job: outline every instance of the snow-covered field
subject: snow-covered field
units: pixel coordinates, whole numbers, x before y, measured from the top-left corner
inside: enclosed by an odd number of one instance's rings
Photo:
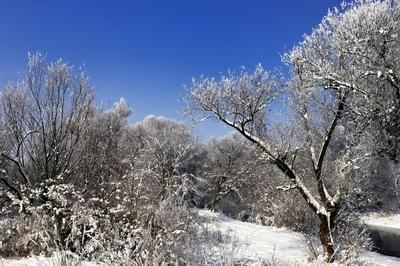
[[[310,255],[309,249],[304,237],[300,234],[286,229],[254,224],[232,219],[223,215],[208,211],[203,210],[198,213],[204,217],[210,218],[209,227],[224,232],[228,232],[236,238],[238,243],[235,249],[235,256],[238,258],[245,258],[253,261],[258,262],[264,259],[268,261],[277,260],[288,265],[312,265],[321,264],[321,262],[313,263],[307,262]],[[0,259],[0,266],[4,265],[17,266],[37,266],[41,265],[48,266],[59,265],[64,256],[56,256],[51,258],[35,257],[17,260],[18,259],[10,260]],[[400,258],[386,256],[372,252],[365,252],[360,256],[361,265],[391,266],[400,265]],[[367,219],[368,223],[383,225],[390,227],[400,228],[400,215],[386,217],[378,216],[373,216]],[[97,264],[86,262],[79,262],[69,263],[67,265],[95,266]]]

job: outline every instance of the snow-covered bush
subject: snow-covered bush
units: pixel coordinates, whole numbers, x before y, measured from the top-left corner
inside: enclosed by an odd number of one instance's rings
[[[345,265],[355,265],[361,253],[372,248],[372,242],[370,238],[370,234],[366,226],[361,219],[356,213],[343,210],[339,215],[339,222],[335,225],[334,229],[334,233],[336,237],[336,241],[339,243],[337,252],[339,261]]]
[[[149,213],[144,213],[141,220],[130,222],[119,222],[115,224],[110,224],[102,232],[99,236],[95,236],[88,244],[85,251],[89,254],[91,258],[108,264],[117,265],[141,265],[169,263],[175,263],[178,265],[183,265],[194,264],[202,260],[204,249],[201,245],[206,245],[208,240],[203,237],[198,218],[194,212],[181,203],[175,198],[167,198],[161,202],[159,206],[149,210]]]
[[[0,239],[1,250],[0,255],[4,257],[35,255],[49,255],[59,251],[71,251],[87,259],[115,265],[176,263],[180,265],[194,264],[207,258],[213,245],[219,242],[203,229],[195,211],[188,208],[182,198],[172,196],[162,200],[156,205],[139,206],[139,215],[134,217],[127,215],[129,204],[123,204],[113,205],[108,202],[98,202],[94,199],[67,198],[60,190],[56,199],[34,207],[29,207],[29,212],[24,212],[9,219],[7,224],[2,227]]]
[[[44,254],[48,255],[57,250],[64,250],[79,251],[85,244],[89,235],[96,226],[96,222],[92,218],[91,210],[85,205],[84,200],[80,192],[73,185],[63,183],[61,177],[56,181],[43,183],[39,188],[22,191],[25,207],[23,211],[13,215],[8,218],[6,227],[1,228],[2,233],[0,239],[2,256],[14,256],[35,255]],[[14,204],[20,205],[22,204],[18,201]]]

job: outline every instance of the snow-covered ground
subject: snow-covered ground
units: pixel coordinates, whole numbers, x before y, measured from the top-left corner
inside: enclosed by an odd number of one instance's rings
[[[237,237],[238,241],[238,248],[236,256],[239,258],[247,258],[256,261],[263,259],[271,260],[275,258],[298,264],[305,264],[307,259],[308,249],[307,245],[302,235],[282,228],[276,228],[268,226],[264,226],[240,221],[232,219],[226,216],[209,211],[202,210],[198,213],[202,216],[207,216],[212,218],[211,226],[215,229],[230,233]]]
[[[363,254],[362,253],[362,257],[361,261],[365,263],[362,265],[375,266],[399,266],[400,264],[400,258],[395,257],[387,256],[377,253],[368,251]]]
[[[84,261],[80,261],[78,257],[78,259],[66,259],[66,256],[59,254],[52,257],[34,256],[28,258],[18,259],[1,259],[0,257],[0,266],[58,266],[62,265],[87,266],[98,266],[97,264],[89,262]]]
[[[372,214],[364,218],[365,222],[369,225],[374,226],[379,226],[388,228],[399,229],[400,231],[400,214],[392,215]]]
[[[218,229],[227,231],[230,230],[239,240],[242,244],[237,251],[238,257],[244,257],[253,259],[256,261],[262,259],[270,260],[276,258],[289,265],[305,265],[309,264],[308,259],[310,256],[309,248],[305,239],[301,234],[285,229],[259,225],[240,221],[232,219],[220,214],[216,214],[209,211],[200,211],[200,215],[205,216],[214,217],[213,225]],[[400,265],[400,258],[387,256],[372,252],[366,251],[361,255],[360,259],[362,265],[381,266],[396,266]],[[390,218],[388,222],[390,225]]]
[[[214,212],[201,210],[199,214],[209,220],[209,226],[213,229],[219,230],[223,232],[228,232],[236,238],[238,243],[235,249],[235,254],[237,258],[244,258],[258,262],[264,259],[270,261],[276,259],[288,265],[299,265],[322,264],[320,263],[311,263],[307,261],[310,255],[307,243],[301,234],[285,229],[259,225],[235,220]],[[0,259],[0,266],[40,266],[38,265],[51,266],[60,265],[63,256],[56,256],[51,258],[35,257],[17,260],[9,260]],[[362,265],[375,266],[396,266],[400,265],[400,258],[387,256],[372,252],[364,252],[360,258]],[[379,216],[372,216],[366,220],[371,223],[393,227],[400,228],[400,215],[387,217]],[[95,264],[86,262],[70,265],[95,266]]]

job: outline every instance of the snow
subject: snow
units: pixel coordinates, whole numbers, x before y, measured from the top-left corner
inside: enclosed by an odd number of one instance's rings
[[[363,265],[370,266],[396,266],[400,265],[400,258],[388,256],[373,252],[368,251],[361,255],[363,256],[362,257]]]
[[[232,219],[221,214],[217,214],[210,211],[203,210],[198,212],[202,216],[207,216],[215,219],[212,223],[216,229],[224,231],[231,231],[239,240],[242,244],[238,251],[238,257],[249,258],[255,261],[262,259],[271,260],[269,259],[276,258],[290,265],[312,265],[308,260],[310,253],[305,238],[300,234],[283,228],[279,228],[254,224]],[[362,265],[375,266],[396,266],[400,265],[400,258],[391,257],[368,251],[366,251],[361,254],[359,259]],[[387,224],[400,222],[400,216],[396,216],[392,218],[388,217]],[[313,263],[313,265],[325,264],[321,262]]]
[[[364,218],[364,220],[367,225],[374,226],[384,227],[386,228],[399,229],[400,231],[400,214],[390,215],[375,214],[377,213],[368,216]]]
[[[217,220],[213,224],[217,230],[226,231],[231,231],[237,237],[241,244],[238,253],[238,257],[241,257],[256,260],[260,259],[283,258],[286,260],[298,263],[304,263],[306,258],[305,255],[308,251],[304,238],[301,234],[291,232],[285,229],[264,226],[240,221],[229,218],[223,215],[218,215]],[[200,215],[209,215],[210,211],[201,211]]]
[[[82,261],[78,259],[65,259],[66,257],[62,255],[59,254],[52,257],[37,256],[27,257],[29,258],[15,259],[4,259],[0,258],[0,266],[49,266],[70,265],[90,266],[94,266],[99,265],[91,262]]]

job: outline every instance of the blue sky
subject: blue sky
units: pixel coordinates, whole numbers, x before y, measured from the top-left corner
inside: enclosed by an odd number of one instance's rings
[[[139,121],[149,114],[162,115],[183,121],[182,110],[184,105],[180,100],[184,94],[183,84],[190,85],[191,78],[203,75],[217,76],[229,69],[238,69],[242,66],[252,69],[258,62],[268,69],[281,68],[280,55],[289,50],[300,41],[304,33],[309,33],[321,20],[329,8],[340,5],[341,0],[269,0],[206,0],[202,1],[176,0],[142,1],[81,0],[0,0],[0,84],[2,88],[7,81],[19,78],[25,67],[28,52],[39,51],[47,55],[49,61],[62,57],[75,66],[84,65],[96,90],[97,99],[106,106],[110,106],[121,97],[125,98],[135,111],[131,122]],[[225,134],[228,129],[209,122],[197,129],[202,139]]]

